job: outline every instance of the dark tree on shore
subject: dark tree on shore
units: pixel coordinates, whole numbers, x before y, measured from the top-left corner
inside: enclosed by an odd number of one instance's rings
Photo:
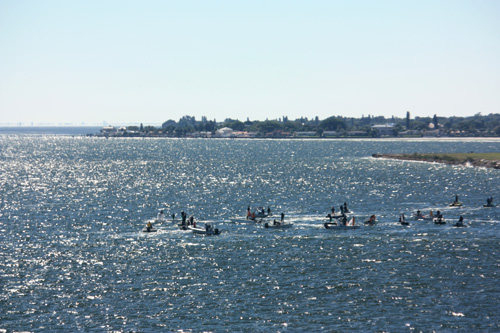
[[[439,129],[439,125],[437,116],[435,115],[434,114],[433,121],[434,127],[435,129]]]
[[[338,131],[342,130],[346,128],[346,124],[343,120],[334,116],[326,119],[320,122],[319,126],[322,130],[333,131]]]

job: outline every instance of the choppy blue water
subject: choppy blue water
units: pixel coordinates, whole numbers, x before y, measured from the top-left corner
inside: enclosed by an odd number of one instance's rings
[[[500,152],[500,140],[418,140],[395,141],[344,140],[195,140],[173,139],[113,139],[55,136],[18,136],[0,135],[0,331],[116,331],[190,330],[195,331],[345,331],[500,331],[500,208],[482,208],[490,195],[500,205],[500,170],[400,161],[371,159],[372,153],[427,152]],[[213,238],[176,229],[171,223],[156,224],[159,231],[153,235],[139,232],[162,208],[168,214],[185,211],[199,221],[215,221],[222,234]],[[379,224],[348,231],[327,230],[322,225],[332,206],[338,207],[346,201],[359,222],[376,213]],[[284,211],[286,220],[295,223],[292,229],[266,229],[260,224],[231,222],[244,216],[248,205],[270,207],[276,215]],[[463,214],[468,229],[411,220],[409,228],[395,223],[402,212],[409,216],[418,209],[424,212],[441,210],[450,223]],[[457,193],[465,206],[452,209],[447,206]]]

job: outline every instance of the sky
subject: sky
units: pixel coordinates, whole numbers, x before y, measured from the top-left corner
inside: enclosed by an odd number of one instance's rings
[[[220,121],[228,118],[242,120],[273,120],[286,116],[291,120],[303,117],[325,119],[332,116],[357,117],[367,116],[404,117],[409,110],[411,117],[454,116],[465,117],[480,114],[500,113],[500,0],[410,0],[406,1],[266,0],[239,1],[201,0],[74,0],[0,0],[0,125],[32,125],[48,124],[95,125],[160,124],[169,119],[177,120],[186,115]]]

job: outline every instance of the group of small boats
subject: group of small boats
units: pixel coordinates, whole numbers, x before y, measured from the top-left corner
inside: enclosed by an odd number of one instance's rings
[[[147,225],[142,230],[142,232],[157,232],[157,229],[153,227],[153,223],[164,223],[170,221],[178,226],[181,230],[190,231],[194,234],[203,235],[219,235],[222,231],[207,222],[202,227],[196,224],[192,215],[188,218],[184,212],[181,212],[181,220],[176,220],[175,214],[172,214],[171,219],[166,217],[161,210],[157,217],[152,221],[148,221]],[[245,221],[249,222],[260,223],[267,229],[284,229],[293,227],[293,223],[285,221],[285,214],[281,213],[278,219],[274,219],[270,207],[265,210],[262,206],[253,211],[248,207]],[[334,207],[326,217],[328,220],[323,224],[326,229],[336,229],[340,230],[357,229],[360,227],[356,222],[356,218],[352,216],[353,212],[349,210],[345,202],[340,208],[340,213],[336,215]],[[428,215],[424,215],[420,210],[413,214],[414,221],[426,221],[433,222],[437,225],[443,225],[448,223],[439,210],[434,216],[432,209]],[[377,219],[374,214],[362,222],[367,226],[373,226],[377,224]],[[398,223],[404,226],[409,226],[410,222],[406,218],[405,214],[401,214]],[[457,222],[451,225],[455,227],[467,227],[462,216],[460,216]],[[463,204],[458,200],[458,196],[455,196],[455,201],[448,206],[453,207],[462,207]],[[493,197],[487,199],[487,203],[482,207],[496,207],[493,203]],[[243,222],[240,219],[232,222]]]
[[[434,215],[432,209],[429,215],[424,215],[418,210],[414,215],[415,220],[420,221],[431,221],[438,225],[443,225],[447,223],[445,219],[439,210],[438,210],[436,215]],[[464,222],[463,216],[460,216],[457,222],[451,225],[457,227],[468,227]],[[455,195],[455,201],[450,204],[449,203],[449,207],[462,207],[463,203],[459,201],[458,195]],[[482,207],[488,208],[497,207],[493,203],[493,197],[487,198],[487,203]],[[403,225],[409,225],[409,222],[405,218],[404,213],[400,217],[399,222]]]
[[[199,227],[194,220],[194,216],[191,215],[188,220],[187,215],[181,211],[181,222],[176,224],[180,229],[186,231],[190,231],[194,234],[205,235],[219,235],[221,231],[209,223],[204,223],[203,227]],[[157,216],[153,221],[148,221],[146,226],[140,231],[145,233],[157,232],[158,230],[153,227],[153,223],[161,223],[170,222],[175,225],[178,220],[175,219],[175,214],[172,214],[171,220],[164,215],[163,211],[160,211]]]

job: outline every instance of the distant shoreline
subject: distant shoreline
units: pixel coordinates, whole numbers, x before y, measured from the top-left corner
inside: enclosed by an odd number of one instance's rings
[[[382,158],[402,160],[441,163],[452,165],[469,165],[477,167],[500,169],[500,153],[461,153],[439,154],[435,154],[431,153],[427,154],[419,154],[416,153],[412,154],[373,154],[372,157],[377,158]]]

